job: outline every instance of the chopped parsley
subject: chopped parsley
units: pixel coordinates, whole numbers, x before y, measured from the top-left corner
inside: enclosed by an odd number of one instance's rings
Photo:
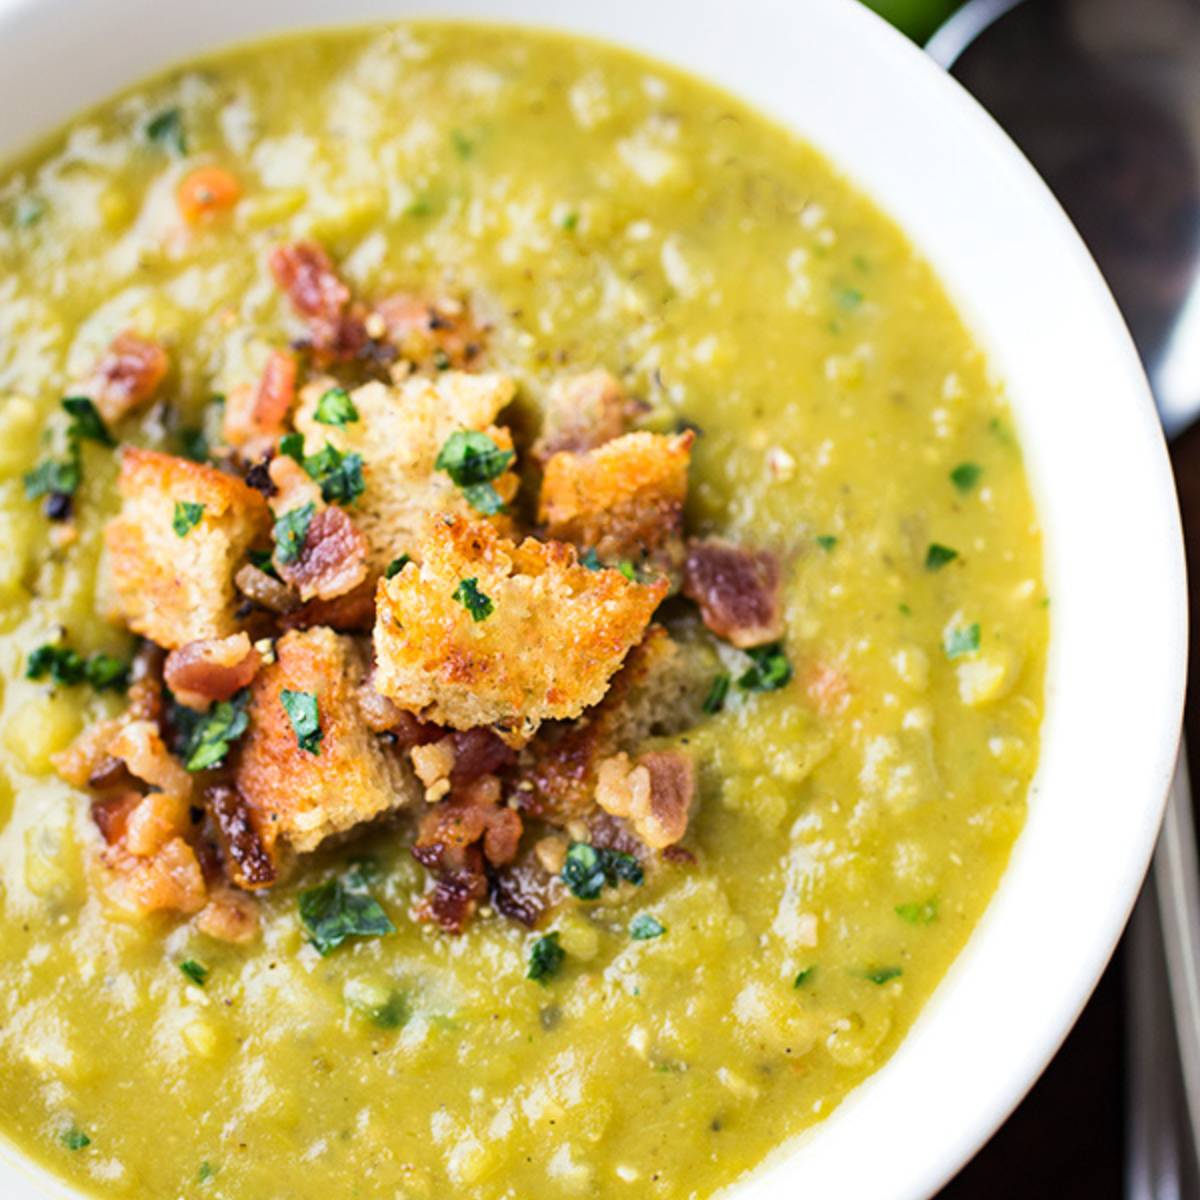
[[[323,732],[321,728],[317,695],[313,693],[294,691],[285,688],[281,692],[281,702],[290,720],[299,748],[314,755],[319,755]]]
[[[604,569],[603,564],[599,558],[595,548],[589,546],[579,558],[579,564],[590,570],[595,571]]]
[[[406,1024],[412,1015],[411,1005],[405,993],[395,989],[388,989],[377,984],[352,979],[346,986],[343,993],[346,1004],[379,1028],[388,1030],[397,1029]]]
[[[958,552],[950,547],[937,543],[931,543],[928,547],[925,562],[926,569],[932,571],[939,570],[959,557]]]
[[[202,716],[191,714],[182,720],[188,723],[183,753],[187,770],[193,772],[207,770],[220,764],[228,753],[232,743],[244,733],[248,725],[247,706],[249,694],[244,688],[230,700],[220,702]],[[185,710],[177,710],[180,715]]]
[[[47,211],[47,204],[39,197],[31,195],[20,196],[16,202],[14,212],[14,219],[18,228],[28,228],[37,224],[45,215]]]
[[[292,432],[283,436],[280,441],[279,450],[281,454],[292,459],[303,466],[304,458],[304,438],[300,433]]]
[[[558,974],[567,955],[560,945],[558,932],[551,932],[537,940],[532,946],[526,978],[547,986],[550,978]]]
[[[199,523],[205,510],[205,506],[201,503],[186,501],[175,501],[172,526],[177,537],[184,538]]]
[[[200,1165],[197,1178],[201,1185],[206,1184],[215,1178],[217,1172],[215,1167],[205,1160]]]
[[[562,218],[560,223],[562,229],[568,232],[574,232],[578,226],[579,216],[578,212],[574,211],[568,211]]]
[[[770,691],[780,689],[792,679],[792,668],[780,643],[773,643],[765,646],[750,648],[746,652],[754,664],[742,674],[737,681],[740,688],[750,691]]]
[[[901,919],[912,925],[928,925],[936,919],[938,911],[938,902],[936,898],[931,898],[921,903],[914,902],[897,905],[894,910]]]
[[[458,586],[452,594],[452,598],[457,601],[466,608],[474,622],[478,623],[484,620],[494,612],[494,603],[490,598],[479,590],[477,578],[468,578],[460,581]]]
[[[315,420],[323,424],[341,427],[359,420],[359,414],[348,392],[343,388],[335,386],[329,389],[321,396],[314,413]]]
[[[148,121],[144,128],[145,135],[149,141],[181,157],[186,154],[186,138],[181,110],[177,107],[172,107],[157,114]]]
[[[617,569],[625,578],[631,582],[638,582],[638,577],[635,566],[631,560],[623,559],[617,565]]]
[[[393,578],[402,571],[405,566],[411,561],[411,557],[407,554],[403,554],[390,562],[384,572],[384,577],[389,580]]]
[[[439,347],[434,349],[432,356],[433,365],[439,371],[446,371],[451,367],[452,363],[451,359],[444,349]]]
[[[301,923],[309,935],[310,942],[322,956],[327,956],[349,938],[383,936],[395,932],[395,927],[379,903],[367,892],[364,880],[355,870],[340,879],[334,878],[301,893],[299,899],[299,912]]]
[[[954,468],[949,475],[950,480],[958,490],[965,493],[971,491],[977,483],[982,473],[982,469],[979,465],[972,462],[963,462]]]
[[[815,975],[817,968],[814,964],[800,970],[795,977],[793,984],[793,989],[798,989],[804,987],[811,982]]]
[[[837,302],[845,311],[854,311],[860,306],[864,298],[863,291],[851,286],[834,288],[834,295]]]
[[[251,549],[246,552],[249,562],[259,570],[277,579],[278,575],[274,567],[272,551],[265,549]]]
[[[307,474],[320,484],[323,499],[329,503],[351,503],[363,493],[365,486],[362,473],[363,461],[361,455],[355,453],[343,454],[329,442],[316,454],[304,458],[302,464]]]
[[[718,713],[723,709],[731,682],[731,675],[727,672],[720,672],[714,677],[707,696],[703,704],[703,711],[710,715]]]
[[[64,397],[61,401],[62,408],[72,417],[68,430],[68,436],[74,440],[91,440],[110,448],[117,444],[91,399],[83,396]]]
[[[179,963],[179,969],[191,982],[200,987],[204,986],[209,974],[209,969],[193,959],[189,959]]]
[[[86,659],[75,650],[62,644],[46,643],[35,649],[27,660],[25,677],[34,681],[50,677],[57,684],[71,686],[86,682],[98,691],[118,690],[124,687],[128,679],[129,667],[125,661],[104,653],[96,653]]]
[[[60,1135],[61,1142],[68,1150],[75,1152],[84,1149],[92,1143],[88,1134],[73,1124]]]
[[[513,450],[503,450],[488,436],[480,432],[467,430],[454,432],[443,445],[435,462],[435,469],[445,472],[462,491],[469,504],[483,515],[492,515],[504,511],[504,503],[490,482],[503,474],[515,457]]]
[[[81,481],[81,467],[77,445],[72,447],[66,459],[47,459],[25,474],[23,479],[26,496],[31,500],[44,496],[73,496]]]
[[[451,132],[452,142],[455,150],[459,158],[463,160],[470,158],[474,150],[474,144],[463,131],[457,129]]]
[[[666,927],[653,915],[646,913],[639,913],[632,921],[629,928],[630,936],[635,940],[651,940],[662,936],[666,931]]]
[[[588,901],[597,899],[605,886],[615,887],[622,879],[640,887],[644,879],[644,871],[634,855],[606,848],[597,848],[587,843],[576,842],[570,846],[560,874],[561,879],[573,896],[581,900]]]
[[[179,444],[183,456],[194,462],[203,463],[208,460],[210,451],[208,439],[203,430],[198,428],[188,428],[180,431],[179,436]]]
[[[274,522],[273,535],[278,561],[284,565],[296,562],[299,558],[305,542],[310,524],[315,514],[315,505],[311,502],[283,514]]]
[[[902,968],[895,966],[883,966],[869,969],[864,977],[876,985],[881,986],[902,975]]]
[[[830,535],[818,535],[815,540],[818,546],[826,552],[830,552],[836,547],[838,540],[836,536]]]
[[[974,623],[968,626],[948,628],[944,633],[943,646],[945,654],[948,659],[954,659],[971,654],[979,650],[981,639],[981,629],[979,623]]]

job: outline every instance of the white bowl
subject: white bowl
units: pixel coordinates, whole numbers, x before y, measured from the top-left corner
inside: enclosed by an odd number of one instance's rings
[[[1128,334],[1096,268],[1047,188],[991,119],[923,54],[852,0],[369,0],[64,0],[0,0],[0,153],[7,153],[111,92],[175,60],[282,29],[418,15],[447,15],[560,27],[624,43],[717,82],[796,129],[897,220],[935,267],[1009,390],[1044,528],[1052,626],[1042,758],[1030,800],[1029,817],[997,894],[975,934],[894,1057],[823,1123],[786,1147],[733,1192],[742,1200],[777,1200],[798,1195],[903,1200],[930,1195],[966,1161],[1011,1110],[1054,1053],[1091,991],[1124,925],[1152,848],[1176,749],[1184,685],[1186,644],[1184,560],[1172,479],[1154,409]],[[0,1194],[10,1200],[72,1194],[0,1150]]]

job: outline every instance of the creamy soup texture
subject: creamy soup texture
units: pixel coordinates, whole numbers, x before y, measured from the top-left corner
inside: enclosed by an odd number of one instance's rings
[[[145,1197],[707,1197],[824,1115],[892,1053],[981,916],[1021,828],[1037,756],[1048,618],[1039,529],[1003,392],[933,274],[893,224],[816,153],[730,96],[657,63],[584,40],[466,25],[420,24],[296,37],[188,64],[85,115],[0,176],[0,1135],[87,1195]],[[121,442],[179,453],[185,435],[218,436],[211,399],[256,377],[270,348],[287,346],[297,323],[264,264],[273,246],[302,239],[322,243],[357,294],[429,289],[463,295],[490,325],[487,360],[519,383],[510,426],[527,445],[552,378],[604,366],[644,403],[644,429],[694,428],[687,528],[772,550],[782,563],[789,682],[773,691],[738,686],[747,660],[707,634],[687,601],[670,599],[659,618],[730,686],[719,710],[656,744],[688,747],[700,787],[684,846],[694,858],[584,902],[568,896],[532,931],[485,906],[458,937],[411,916],[427,884],[404,825],[384,823],[317,852],[262,898],[261,935],[243,946],[217,941],[180,916],[120,914],[106,894],[87,794],[60,780],[50,761],[89,724],[124,708],[121,692],[27,677],[29,656],[48,640],[128,659],[133,639],[104,616],[103,524],[117,511],[115,450],[84,439],[71,526],[50,520],[24,480],[62,441],[62,400],[123,328],[166,345],[172,365],[153,405],[113,426]],[[298,896],[356,861],[396,930],[318,954],[298,918]],[[210,220],[180,220],[179,181],[203,165],[229,172],[240,194]],[[528,979],[533,944],[552,931],[565,955],[556,974]]]

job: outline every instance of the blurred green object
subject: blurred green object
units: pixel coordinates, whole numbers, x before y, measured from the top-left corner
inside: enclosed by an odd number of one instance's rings
[[[919,44],[925,42],[943,21],[961,4],[962,0],[862,0],[870,7]]]

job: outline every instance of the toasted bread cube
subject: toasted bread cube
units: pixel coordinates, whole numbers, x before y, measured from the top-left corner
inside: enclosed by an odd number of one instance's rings
[[[122,455],[118,486],[123,501],[120,513],[109,523],[106,532],[110,577],[118,615],[136,632],[171,650],[196,640],[223,638],[238,632],[234,575],[245,562],[248,549],[270,540],[270,511],[262,495],[242,482],[211,467],[158,452],[127,448]],[[181,535],[175,530],[176,503],[203,505],[199,519]]]
[[[683,565],[683,508],[687,494],[689,461],[694,434],[690,431],[672,436],[641,432],[626,434],[585,453],[562,451],[547,461],[539,501],[539,518],[550,538],[593,550],[605,564],[627,560],[636,566],[651,566],[676,577]]]
[[[512,746],[522,745],[543,720],[574,717],[601,698],[630,648],[640,640],[654,611],[667,591],[666,580],[634,583],[616,570],[591,570],[579,564],[573,547],[528,539],[516,546],[487,524],[446,515],[433,519],[415,561],[378,587],[375,634],[377,690],[423,719],[460,729],[489,725]]]
[[[446,512],[468,517],[477,516],[460,488],[434,465],[448,437],[459,431],[474,431],[486,434],[503,451],[513,450],[509,431],[492,423],[514,396],[515,386],[507,376],[446,371],[434,378],[412,377],[395,387],[371,381],[350,393],[359,418],[340,427],[317,422],[316,409],[332,381],[317,381],[303,390],[295,424],[305,437],[305,453],[315,454],[328,442],[344,454],[359,453],[364,465],[365,491],[353,508],[354,522],[368,538],[371,565],[377,573],[402,554],[416,555],[418,542],[432,513]],[[518,478],[510,469],[491,483],[503,501],[510,500],[518,488]],[[509,529],[509,519],[500,513],[493,519],[501,530]]]
[[[275,645],[276,661],[259,672],[251,688],[248,729],[242,744],[236,779],[237,789],[255,816],[255,824],[268,852],[278,857],[281,842],[300,852],[312,850],[325,838],[421,799],[422,789],[397,755],[393,756],[364,723],[355,697],[366,676],[367,665],[353,640],[324,627],[286,633]],[[284,691],[315,696],[321,735],[313,750],[303,748],[283,700]]]

